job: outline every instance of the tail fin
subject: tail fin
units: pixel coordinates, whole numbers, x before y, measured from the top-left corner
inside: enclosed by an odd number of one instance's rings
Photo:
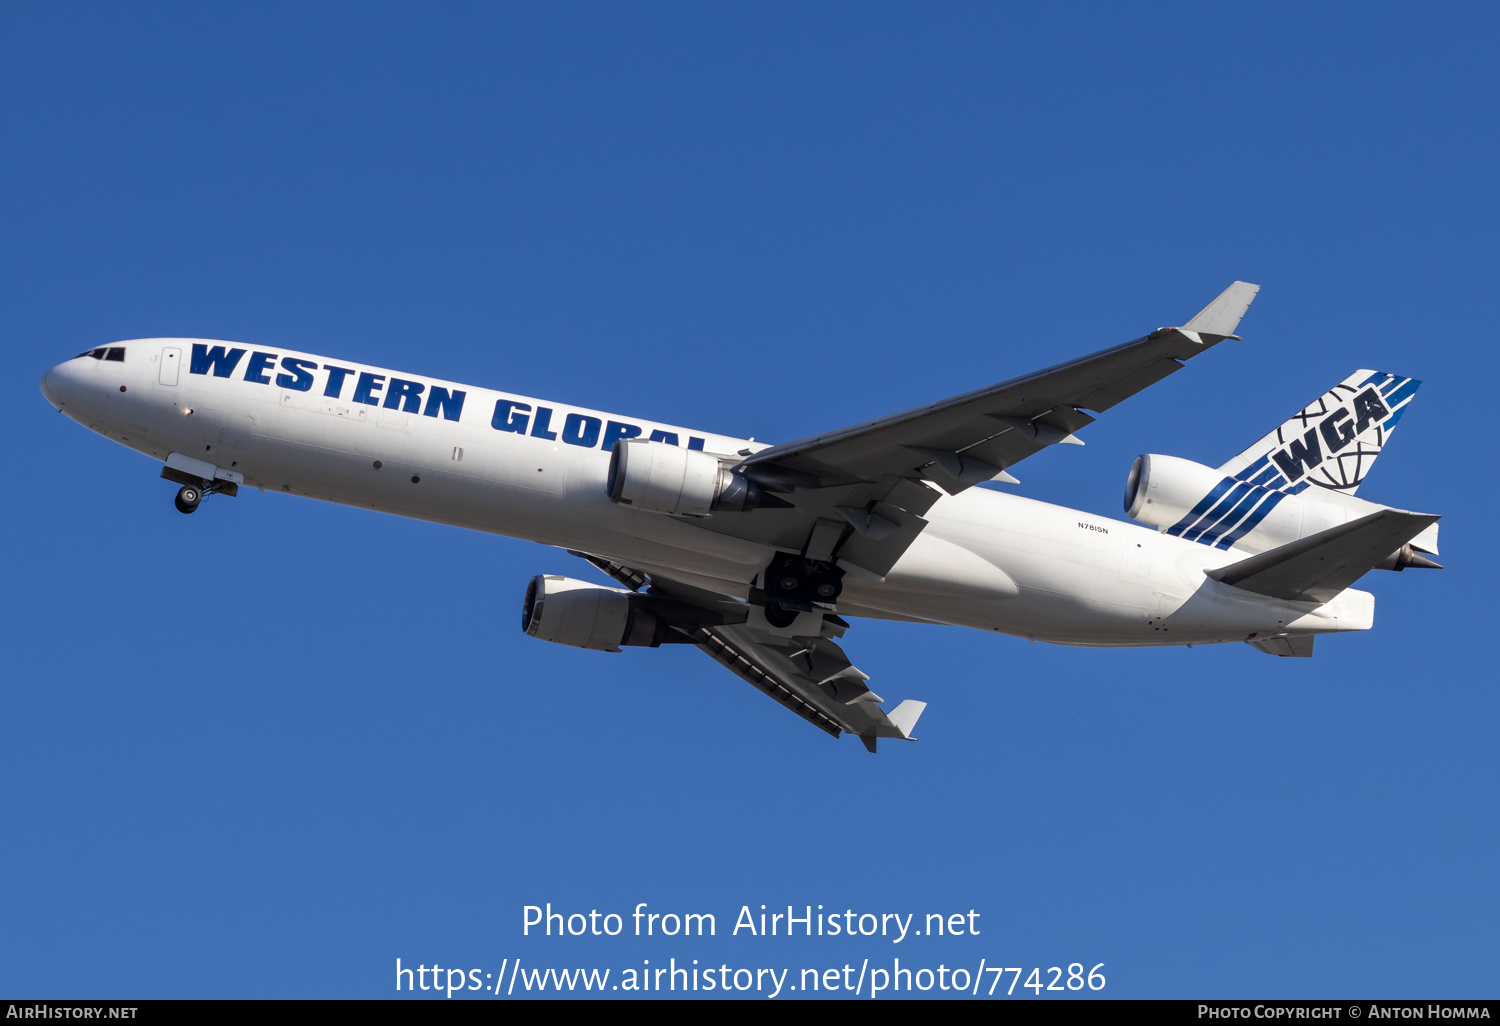
[[[1353,496],[1422,382],[1386,372],[1358,370],[1255,444],[1219,468],[1227,477],[1296,494],[1312,484]]]

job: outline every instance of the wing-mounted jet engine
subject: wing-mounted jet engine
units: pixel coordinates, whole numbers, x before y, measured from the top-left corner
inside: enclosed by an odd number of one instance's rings
[[[868,686],[869,677],[853,665],[836,641],[848,629],[848,623],[835,615],[819,615],[811,633],[770,632],[750,621],[746,604],[678,582],[650,575],[604,557],[573,551],[625,587],[611,588],[558,576],[538,576],[529,583],[523,611],[523,627],[527,635],[576,647],[618,652],[623,646],[655,646],[666,643],[690,643],[766,695],[830,735],[855,734],[872,754],[880,738],[909,740],[926,703],[907,699],[886,712],[883,699]]]
[[[612,453],[606,486],[612,501],[646,511],[679,516],[706,517],[715,512],[741,512],[768,505],[784,507],[788,504],[769,495],[756,483],[734,469],[734,462],[727,462],[710,453],[656,441],[630,439],[617,442]]]
[[[689,643],[690,639],[676,630],[668,620],[649,607],[654,603],[649,596],[624,589],[611,588],[556,575],[538,575],[530,581],[524,598],[522,627],[527,636],[579,648],[617,652],[623,647],[657,647],[665,643]]]

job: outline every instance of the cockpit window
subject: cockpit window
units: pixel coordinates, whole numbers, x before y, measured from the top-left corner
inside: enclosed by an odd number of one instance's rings
[[[99,347],[79,354],[74,359],[89,357],[98,360],[105,360],[115,362],[125,362],[125,349],[121,347]]]

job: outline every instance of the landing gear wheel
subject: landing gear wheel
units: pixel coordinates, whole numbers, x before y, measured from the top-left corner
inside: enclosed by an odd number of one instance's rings
[[[765,615],[767,620],[773,627],[780,628],[790,627],[795,621],[798,615],[798,611],[794,609],[788,609],[781,603],[772,601],[765,605]]]
[[[197,509],[202,499],[202,493],[199,488],[189,485],[181,488],[174,499],[174,503],[178,511],[185,514],[190,514]]]

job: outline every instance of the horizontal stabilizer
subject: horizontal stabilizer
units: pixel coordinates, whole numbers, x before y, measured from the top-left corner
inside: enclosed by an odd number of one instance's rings
[[[1261,287],[1237,280],[1183,327],[1191,331],[1228,337],[1234,337],[1237,326]]]
[[[1210,578],[1242,589],[1280,599],[1328,602],[1370,570],[1386,562],[1412,539],[1438,520],[1439,516],[1386,509],[1218,569],[1205,571]]]

